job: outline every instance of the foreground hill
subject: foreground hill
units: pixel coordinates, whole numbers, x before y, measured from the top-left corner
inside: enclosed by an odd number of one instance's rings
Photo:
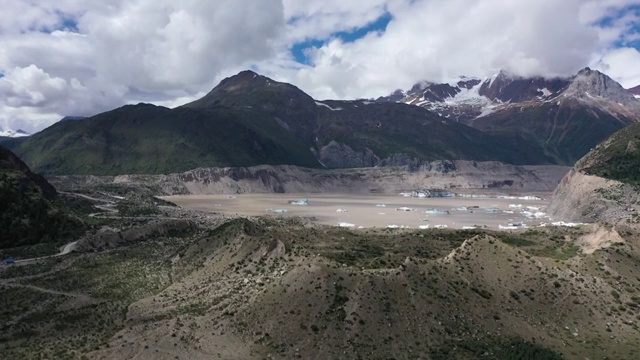
[[[571,171],[565,176],[554,195],[550,210],[555,216],[582,221],[604,221],[612,223],[626,223],[635,224],[640,222],[640,208],[638,204],[640,200],[640,137],[640,124],[635,124],[617,132],[596,147],[577,163]]]
[[[436,160],[494,160],[520,164],[539,163],[537,155],[503,143],[492,136],[459,123],[442,118],[422,108],[392,103],[380,104],[364,101],[316,101],[294,86],[277,82],[252,72],[246,71],[225,80],[202,99],[175,109],[169,109],[146,104],[131,105],[78,121],[62,121],[19,143],[12,143],[14,149],[35,171],[48,174],[78,174],[111,175],[142,173],[151,174],[174,173],[201,167],[230,167],[264,165],[294,165],[306,167],[340,168],[409,165],[418,167],[422,162]]]
[[[80,254],[18,270],[0,270],[3,306],[0,349],[7,358],[178,359],[334,359],[634,359],[639,357],[637,278],[633,275],[639,260],[639,234],[629,230],[611,247],[584,254],[575,244],[591,234],[589,228],[571,229],[547,228],[514,233],[434,230],[420,231],[358,230],[311,226],[298,219],[234,219],[219,226],[172,220],[139,226],[124,231],[106,230],[79,243]]]
[[[73,238],[84,231],[84,224],[78,219],[62,210],[59,206],[52,204],[57,197],[57,191],[42,177],[32,173],[26,165],[14,154],[4,147],[0,145],[0,249],[13,248],[29,245],[52,243],[57,244]]]
[[[382,102],[395,101],[420,106],[493,135],[514,146],[524,147],[538,156],[539,161],[547,161],[558,164],[572,165],[597,144],[619,129],[640,120],[640,101],[615,81],[600,72],[585,68],[574,77],[553,79],[537,78],[521,78],[502,72],[488,79],[463,78],[452,84],[419,83],[407,92],[399,91],[388,97],[377,99]]]

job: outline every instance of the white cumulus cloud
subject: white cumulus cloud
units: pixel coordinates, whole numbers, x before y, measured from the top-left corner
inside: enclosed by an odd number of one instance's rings
[[[638,12],[628,10],[637,0],[367,0],[360,1],[328,0],[116,0],[102,2],[85,0],[50,0],[28,1],[0,0],[0,127],[37,131],[66,115],[90,115],[129,103],[143,101],[169,106],[175,106],[203,95],[224,77],[250,67],[278,80],[292,82],[316,98],[348,98],[377,97],[422,80],[441,81],[461,75],[487,76],[503,68],[520,75],[567,76],[588,65],[601,69],[628,87],[638,83],[639,52],[632,46],[637,39]],[[390,18],[388,26],[356,39],[342,36],[375,23],[382,15]],[[311,40],[320,41],[322,45],[306,49],[308,60],[305,64],[297,63],[291,51],[293,46]]]

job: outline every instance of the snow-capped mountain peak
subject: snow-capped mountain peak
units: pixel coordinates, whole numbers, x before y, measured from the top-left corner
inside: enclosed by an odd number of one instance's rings
[[[461,77],[457,80],[446,83],[437,83],[422,81],[415,85],[400,98],[401,93],[397,92],[387,97],[379,98],[378,101],[394,101],[424,107],[447,118],[468,124],[478,118],[509,107],[535,106],[546,102],[561,103],[568,100],[577,101],[589,106],[601,109],[615,116],[620,115],[640,120],[640,102],[629,90],[624,90],[622,86],[601,72],[585,68],[573,77],[563,78],[546,78],[540,77],[524,78],[501,71],[485,79]],[[636,95],[640,97],[640,89],[636,89]]]
[[[4,130],[0,127],[0,137],[11,137],[13,138],[30,136],[30,134],[20,129],[16,130],[16,131],[9,129]]]

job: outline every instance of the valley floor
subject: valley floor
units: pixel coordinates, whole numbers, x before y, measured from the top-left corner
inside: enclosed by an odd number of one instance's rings
[[[506,196],[490,195],[472,195],[476,197],[426,198],[406,197],[395,194],[251,194],[232,195],[187,195],[171,196],[162,198],[185,208],[228,215],[255,216],[269,215],[278,216],[297,216],[312,219],[314,223],[329,225],[338,225],[368,228],[402,227],[409,228],[430,227],[467,228],[472,227],[497,229],[501,226],[506,227],[510,224],[519,223],[532,227],[552,221],[544,212],[552,193],[537,193],[535,197],[526,198],[528,194]],[[309,205],[295,205],[288,202],[307,198]]]

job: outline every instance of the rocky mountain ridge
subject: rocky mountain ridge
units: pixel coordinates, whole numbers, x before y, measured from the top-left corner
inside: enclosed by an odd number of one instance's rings
[[[389,96],[375,100],[381,102],[399,102],[423,107],[440,114],[445,117],[471,125],[475,119],[513,107],[531,106],[547,102],[560,101],[567,99],[579,99],[586,105],[604,110],[615,116],[622,115],[640,121],[640,103],[619,84],[605,74],[587,67],[583,69],[575,76],[566,78],[550,78],[539,77],[525,78],[511,75],[505,71],[501,71],[493,76],[486,79],[463,77],[450,83],[435,83],[424,81],[418,82],[408,91],[397,90]],[[620,106],[611,107],[612,103]]]
[[[314,168],[343,168],[409,165],[416,168],[424,163],[437,160],[499,161],[517,164],[551,163],[546,157],[510,146],[488,134],[439,116],[422,108],[401,104],[364,101],[317,101],[293,85],[278,82],[250,71],[244,71],[223,81],[202,99],[174,109],[170,109],[149,104],[128,105],[81,121],[61,121],[20,143],[7,143],[37,171],[49,174],[82,174],[105,175],[174,173],[202,167],[243,167],[261,165],[293,165]]]
[[[572,165],[595,146],[616,131],[630,124],[640,121],[640,101],[607,75],[589,68],[585,68],[572,77],[551,79],[541,78],[524,78],[510,75],[503,71],[487,79],[463,78],[450,84],[439,84],[420,82],[407,92],[397,91],[389,97],[377,99],[381,102],[395,101],[424,107],[445,117],[463,123],[494,136],[516,148],[526,148],[533,153],[539,154],[549,163]]]

